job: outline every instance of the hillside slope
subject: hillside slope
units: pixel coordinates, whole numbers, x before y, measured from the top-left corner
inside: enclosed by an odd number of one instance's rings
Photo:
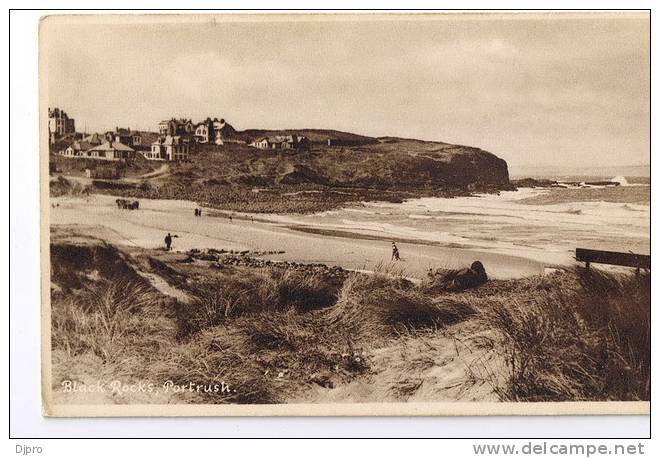
[[[333,131],[297,130],[289,132],[308,135],[312,142],[311,148],[304,150],[265,150],[251,147],[244,143],[198,144],[192,149],[190,161],[182,163],[171,163],[167,174],[158,174],[138,180],[151,170],[133,171],[122,180],[93,180],[93,191],[135,197],[190,200],[208,206],[227,210],[260,213],[305,213],[329,210],[366,201],[383,201],[398,202],[415,197],[449,197],[477,192],[494,192],[511,189],[507,163],[493,154],[478,148],[445,143],[387,137],[377,139]],[[68,175],[82,174],[85,168],[71,169],[83,164],[77,159],[56,157],[57,169]],[[276,131],[242,131],[238,136],[250,133],[272,133]],[[337,141],[330,146],[327,142],[328,137]],[[277,131],[280,135],[289,131]]]
[[[331,180],[349,185],[387,187],[394,185],[408,188],[413,187],[430,187],[470,189],[504,189],[510,187],[507,163],[493,154],[477,148],[437,142],[391,138],[381,138],[378,143],[351,148],[331,148],[327,154],[319,156],[314,162],[318,170],[323,170]]]
[[[444,143],[390,138],[381,138],[369,143],[346,146],[329,146],[325,144],[314,144],[310,151],[283,151],[261,150],[242,145],[206,146],[200,148],[192,165],[183,166],[189,178],[210,179],[223,179],[229,182],[248,184],[272,185],[277,183],[300,184],[306,183],[339,187],[357,187],[399,189],[437,188],[445,190],[450,189],[508,189],[510,185],[507,165],[505,161],[490,153],[477,148]],[[295,173],[295,180],[289,180],[285,175]],[[345,137],[346,141],[360,141],[356,138]]]

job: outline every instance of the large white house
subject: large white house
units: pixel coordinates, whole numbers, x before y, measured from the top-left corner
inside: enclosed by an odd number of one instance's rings
[[[223,145],[225,140],[232,136],[235,133],[232,127],[227,124],[224,119],[219,120],[215,117],[212,121],[210,117],[196,125],[195,132],[195,137],[198,142],[204,144],[209,143],[213,143],[217,145]]]
[[[198,142],[201,143],[208,143],[209,141],[209,126],[206,122],[202,122],[197,125],[195,131],[195,136]]]
[[[187,161],[189,157],[190,144],[180,136],[173,136],[169,135],[160,137],[157,141],[152,143],[150,151],[143,153],[145,158],[149,160],[174,161]]]

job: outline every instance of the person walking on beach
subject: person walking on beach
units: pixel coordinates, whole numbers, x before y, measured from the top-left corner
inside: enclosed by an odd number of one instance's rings
[[[199,211],[196,207],[194,210],[194,214],[196,217],[199,216]]]
[[[166,251],[170,251],[171,250],[172,240],[173,237],[178,237],[178,235],[171,235],[169,232],[164,239],[166,247]]]
[[[394,241],[392,243],[392,260],[398,261],[400,260],[400,256],[399,251]]]

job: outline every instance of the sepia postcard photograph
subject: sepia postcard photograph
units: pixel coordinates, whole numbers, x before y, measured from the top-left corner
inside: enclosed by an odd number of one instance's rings
[[[650,12],[327,13],[252,13],[210,14],[59,14],[42,16],[39,28],[39,113],[41,200],[42,404],[45,416],[344,416],[649,414],[650,408],[650,311],[651,295]]]

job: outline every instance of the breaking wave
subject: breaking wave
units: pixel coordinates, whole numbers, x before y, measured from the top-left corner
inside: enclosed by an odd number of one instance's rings
[[[629,184],[627,180],[624,176],[617,176],[612,178],[608,181],[610,181],[614,183],[619,183],[620,186],[629,186]]]

